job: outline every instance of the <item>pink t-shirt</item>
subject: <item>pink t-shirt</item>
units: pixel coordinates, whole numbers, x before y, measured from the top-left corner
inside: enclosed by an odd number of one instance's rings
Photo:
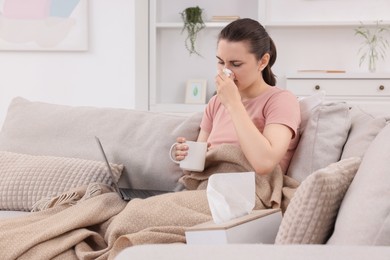
[[[255,98],[243,101],[245,107],[248,114],[259,131],[263,132],[265,126],[269,124],[282,124],[288,126],[293,132],[293,137],[290,143],[288,151],[281,161],[280,165],[283,171],[286,172],[290,161],[298,143],[299,139],[299,135],[297,130],[301,121],[299,104],[296,97],[290,91],[275,87],[271,87],[266,92]],[[201,124],[201,129],[210,134],[208,140],[212,147],[224,143],[240,145],[235,132],[235,128],[228,112],[216,96],[212,96],[205,110]]]

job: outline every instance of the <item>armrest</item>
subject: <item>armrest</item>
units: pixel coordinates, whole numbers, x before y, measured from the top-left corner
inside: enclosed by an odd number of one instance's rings
[[[185,233],[187,244],[221,244],[244,243],[274,243],[282,218],[282,214],[280,209],[266,209],[264,210],[254,210],[249,214],[232,220],[221,224],[216,224],[212,221],[204,223],[188,228]]]

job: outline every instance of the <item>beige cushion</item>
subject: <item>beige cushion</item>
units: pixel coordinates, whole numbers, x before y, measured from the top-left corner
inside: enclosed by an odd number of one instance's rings
[[[362,157],[369,146],[376,136],[386,125],[389,120],[389,117],[380,116],[376,117],[364,111],[357,105],[356,105],[351,108],[351,116],[352,122],[350,131],[342,153],[342,159],[350,157]]]
[[[112,179],[104,162],[71,158],[47,156],[37,156],[0,151],[0,210],[15,210],[30,211],[34,203],[43,198],[55,196],[69,189],[94,182],[104,183],[104,184],[112,185]],[[123,165],[112,164],[112,170],[115,183],[119,178],[122,172]]]
[[[390,147],[390,125],[387,125],[376,137],[369,147],[364,156],[360,167],[343,201],[336,221],[334,232],[327,244],[348,245],[383,245],[390,246]]]
[[[307,123],[295,152],[291,160],[287,173],[291,177],[299,181],[303,181],[310,174],[319,169],[323,168],[332,163],[339,161],[341,157],[342,149],[346,141],[351,124],[351,120],[348,105],[344,103],[330,103],[321,105],[316,109],[313,112]]]
[[[352,157],[332,164],[322,169],[318,170],[306,178],[297,189],[285,213],[275,241],[276,244],[320,244],[325,243],[332,231],[338,210],[342,200],[362,160],[358,157]]]
[[[169,149],[178,136],[183,136],[190,140],[196,140],[199,132],[202,113],[197,113],[189,117],[183,116],[115,108],[79,107],[50,104],[42,102],[32,102],[22,98],[15,98],[10,105],[0,136],[0,150],[37,155],[46,155],[64,157],[70,157],[101,161],[103,159],[94,138],[95,135],[99,137],[103,145],[109,161],[115,163],[124,165],[124,170],[119,183],[120,187],[130,187],[142,189],[158,189],[170,191],[180,187],[177,181],[183,174],[181,169],[169,159],[168,154]]]

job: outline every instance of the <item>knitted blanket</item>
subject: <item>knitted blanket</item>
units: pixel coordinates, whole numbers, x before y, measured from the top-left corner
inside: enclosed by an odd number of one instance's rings
[[[135,199],[127,203],[108,187],[100,184],[92,184],[74,189],[41,204],[35,210],[42,210],[24,216],[0,221],[0,251],[3,259],[113,259],[122,250],[127,247],[141,244],[162,243],[185,243],[185,228],[212,220],[206,193],[204,188],[210,175],[215,173],[224,172],[250,171],[251,169],[239,149],[228,145],[223,145],[218,148],[211,150],[207,157],[207,166],[204,173],[188,173],[180,181],[187,187],[186,191],[165,194],[144,199]],[[278,166],[273,173],[267,176],[256,176],[256,209],[281,207],[291,196],[298,183],[284,177]],[[283,193],[287,188],[287,198]]]

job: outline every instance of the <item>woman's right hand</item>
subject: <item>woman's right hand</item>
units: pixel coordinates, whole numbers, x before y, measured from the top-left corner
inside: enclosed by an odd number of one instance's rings
[[[180,161],[184,159],[188,154],[188,145],[185,144],[186,140],[184,137],[179,137],[176,139],[177,145],[175,146],[174,153],[174,158],[178,161]]]

